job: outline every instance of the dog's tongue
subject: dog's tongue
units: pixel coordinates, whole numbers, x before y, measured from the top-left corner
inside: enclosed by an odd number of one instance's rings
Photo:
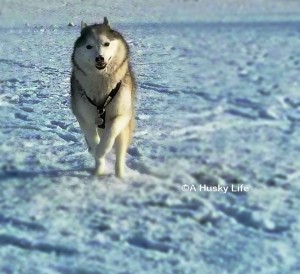
[[[100,63],[96,63],[96,68],[99,69],[104,69],[106,67],[106,63],[102,62],[98,62]]]

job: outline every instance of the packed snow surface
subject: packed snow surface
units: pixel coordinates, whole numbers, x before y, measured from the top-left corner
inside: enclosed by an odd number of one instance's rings
[[[250,273],[283,274],[300,273],[300,127],[300,24],[292,20],[279,20],[283,15],[276,16],[278,10],[288,12],[300,10],[295,1],[277,1],[269,21],[254,20],[245,22],[208,22],[199,15],[200,6],[212,9],[205,1],[166,1],[160,5],[158,1],[138,2],[115,1],[110,5],[97,1],[28,1],[24,2],[4,0],[0,13],[4,22],[0,29],[0,154],[0,273],[37,274],[133,274],[141,273],[184,274]],[[127,156],[126,178],[121,181],[114,176],[114,155],[108,155],[108,175],[97,179],[90,174],[94,164],[78,125],[70,109],[70,58],[74,41],[80,32],[80,18],[90,23],[101,20],[105,14],[112,26],[123,33],[130,46],[132,63],[137,80],[136,117],[137,128]],[[209,192],[200,187],[219,187],[219,191]],[[226,5],[223,10],[227,15],[230,10]],[[75,27],[69,27],[68,22],[74,22]]]

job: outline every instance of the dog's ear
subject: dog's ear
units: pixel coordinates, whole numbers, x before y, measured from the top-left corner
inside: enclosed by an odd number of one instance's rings
[[[104,17],[104,19],[103,24],[109,26],[109,23],[107,17]]]
[[[81,31],[88,26],[84,21],[81,21]]]

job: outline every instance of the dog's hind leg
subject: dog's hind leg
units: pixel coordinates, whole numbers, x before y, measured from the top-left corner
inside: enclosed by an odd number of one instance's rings
[[[130,130],[129,126],[126,126],[118,136],[115,141],[115,147],[116,157],[115,170],[116,176],[120,178],[124,177],[125,166],[125,162],[126,154],[129,144],[130,136]]]

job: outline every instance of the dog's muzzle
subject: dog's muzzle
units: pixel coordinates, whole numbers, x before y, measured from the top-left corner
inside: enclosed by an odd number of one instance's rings
[[[95,67],[99,70],[103,70],[106,66],[107,65],[104,60],[104,57],[100,55],[96,57],[95,60],[96,64]]]

